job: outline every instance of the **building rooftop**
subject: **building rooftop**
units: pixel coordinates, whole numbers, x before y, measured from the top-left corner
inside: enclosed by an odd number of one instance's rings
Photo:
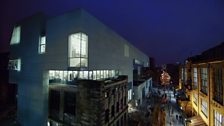
[[[224,60],[224,52],[223,54],[224,46],[224,42],[222,42],[222,43],[205,51],[200,54],[201,55],[196,55],[192,57],[187,58],[187,60],[191,61],[192,63],[196,63],[209,62],[221,60]]]

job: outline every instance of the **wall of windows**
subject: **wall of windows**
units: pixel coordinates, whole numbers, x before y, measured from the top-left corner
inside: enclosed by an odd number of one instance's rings
[[[208,69],[206,68],[201,68],[201,91],[206,94],[208,93]]]
[[[216,68],[214,69],[213,70],[213,80],[214,82],[213,87],[214,85],[213,90],[214,88],[213,93],[213,99],[222,105],[223,105],[223,88],[222,73],[222,68]]]
[[[193,96],[193,101],[196,106],[197,106],[198,102],[198,94],[194,93]]]
[[[19,26],[15,26],[17,27],[14,27],[11,39],[10,43],[11,45],[20,43],[21,31],[21,27]]]
[[[21,71],[21,59],[17,59],[13,60],[9,60],[9,62],[8,66],[9,70],[12,70]]]
[[[86,34],[82,33],[76,33],[69,36],[69,66],[72,67],[87,67],[88,65],[88,38]]]
[[[46,49],[46,36],[41,36],[39,42],[39,46],[38,50],[39,54],[41,54],[45,53]]]
[[[208,117],[208,105],[206,101],[202,99],[201,100],[201,110],[203,114],[207,117]]]
[[[193,77],[194,89],[197,89],[198,87],[198,79],[197,72],[197,68],[193,68]]]
[[[224,122],[224,118],[221,114],[216,111],[214,111],[214,126],[223,126]]]
[[[49,73],[49,83],[56,83],[73,84],[74,82],[74,80],[79,79],[84,79],[95,80],[99,80],[103,79],[112,78],[119,75],[119,71],[117,70],[101,70],[85,71],[68,71],[54,70],[50,70]]]

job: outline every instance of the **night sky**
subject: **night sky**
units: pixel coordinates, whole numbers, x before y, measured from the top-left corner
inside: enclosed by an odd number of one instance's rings
[[[174,63],[182,60],[188,57],[199,53],[224,41],[224,0],[1,0],[0,5],[0,52],[4,52],[8,51],[11,31],[15,22],[40,11],[44,12],[51,16],[62,14],[65,12],[78,8],[83,8],[89,12],[111,28],[149,56],[151,57],[155,57],[157,63]]]

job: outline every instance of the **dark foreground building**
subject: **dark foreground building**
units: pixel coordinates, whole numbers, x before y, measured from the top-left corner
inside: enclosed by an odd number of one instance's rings
[[[49,125],[52,126],[62,125],[79,126],[127,126],[127,112],[128,108],[127,101],[128,90],[127,85],[128,83],[127,76],[120,76],[115,79],[103,80],[99,81],[89,80],[78,80],[76,85],[50,85],[49,92],[49,121]]]

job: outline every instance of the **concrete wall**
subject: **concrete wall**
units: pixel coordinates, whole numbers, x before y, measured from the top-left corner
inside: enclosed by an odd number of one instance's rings
[[[68,39],[69,35],[80,32],[87,34],[88,38],[88,54],[89,52],[88,61],[88,68],[86,69],[93,70],[98,70],[111,69],[120,70],[121,74],[127,75],[130,83],[133,79],[133,59],[137,59],[145,63],[145,67],[148,62],[148,57],[130,44],[124,39],[110,29],[95,18],[83,10],[77,10],[63,15],[52,18],[47,22],[47,48],[45,68],[50,69],[62,69],[66,70],[68,67]],[[126,44],[129,48],[129,57],[124,57],[124,47]]]
[[[47,110],[47,92],[45,83],[43,83],[43,79],[44,71],[42,67],[43,61],[42,55],[38,55],[38,48],[39,38],[45,24],[43,15],[38,14],[24,20],[24,21],[18,23],[21,27],[21,40],[19,44],[10,46],[10,59],[14,59],[21,58],[22,63],[21,64],[21,71],[10,71],[10,82],[18,83],[18,119],[20,123],[24,126],[45,126],[46,124],[48,115]]]

